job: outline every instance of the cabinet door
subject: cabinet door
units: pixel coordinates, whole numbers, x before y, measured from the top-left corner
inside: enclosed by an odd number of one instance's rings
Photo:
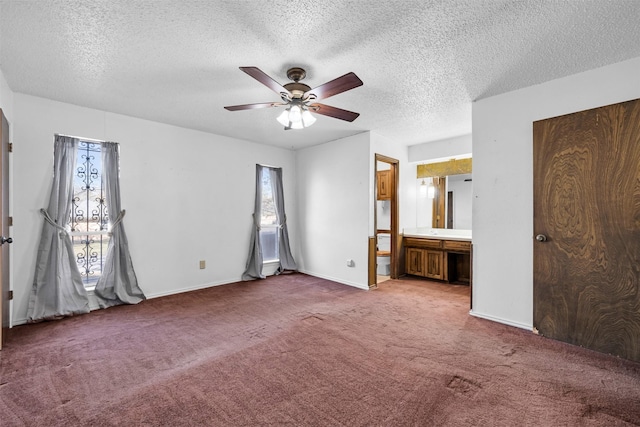
[[[407,274],[415,275],[420,276],[425,276],[425,257],[426,251],[422,249],[412,248],[406,248],[406,266]]]
[[[429,278],[444,280],[443,255],[443,251],[436,251],[426,250],[426,263],[425,276]]]
[[[383,171],[377,171],[377,200],[387,200],[391,198],[391,177],[390,170]]]

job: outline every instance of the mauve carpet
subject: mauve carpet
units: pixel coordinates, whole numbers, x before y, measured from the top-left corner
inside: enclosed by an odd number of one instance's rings
[[[640,364],[539,337],[530,332],[469,316],[469,288],[412,279],[387,281],[374,291],[364,291],[302,274],[290,274],[253,282],[234,284],[145,301],[139,305],[115,307],[64,320],[14,327],[5,348],[0,353],[0,425],[5,426],[207,426],[423,426],[440,425],[523,426],[608,426],[640,424]]]

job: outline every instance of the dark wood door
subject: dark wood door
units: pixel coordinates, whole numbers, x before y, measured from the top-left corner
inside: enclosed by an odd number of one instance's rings
[[[0,108],[1,127],[0,128],[0,138],[2,145],[0,149],[0,176],[2,181],[0,187],[0,231],[3,238],[8,238],[9,234],[9,130],[8,123]],[[7,334],[10,323],[9,280],[9,242],[0,245],[0,287],[1,291],[0,304],[0,316],[2,323],[0,333],[0,350],[6,341]]]
[[[534,160],[534,327],[541,335],[640,362],[640,99],[540,121],[533,123]]]

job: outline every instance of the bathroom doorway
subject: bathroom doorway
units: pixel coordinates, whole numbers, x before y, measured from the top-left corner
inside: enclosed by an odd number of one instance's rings
[[[369,249],[375,253],[370,255],[370,281],[370,287],[376,287],[378,283],[399,277],[400,243],[398,225],[398,198],[399,164],[398,160],[383,155],[375,154],[375,204],[374,215],[375,229],[373,241]]]

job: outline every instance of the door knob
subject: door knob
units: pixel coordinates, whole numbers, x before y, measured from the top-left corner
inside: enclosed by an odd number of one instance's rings
[[[545,242],[547,241],[547,237],[546,236],[542,234],[538,234],[536,237],[536,240],[539,242]]]
[[[11,237],[5,238],[4,236],[0,236],[0,245],[7,243],[11,244],[13,241]]]

